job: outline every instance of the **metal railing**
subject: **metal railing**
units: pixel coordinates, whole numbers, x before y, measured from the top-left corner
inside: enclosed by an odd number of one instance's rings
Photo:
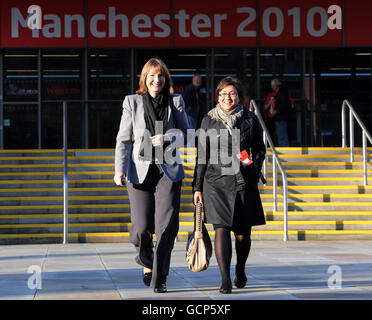
[[[263,129],[263,139],[266,147],[268,143],[271,148],[272,152],[273,179],[273,212],[278,212],[277,199],[277,166],[278,166],[282,176],[283,190],[283,221],[284,225],[283,238],[284,241],[288,241],[288,187],[287,176],[283,167],[280,162],[278,154],[270,137],[269,132],[262,117],[259,109],[255,101],[251,99],[250,105],[251,109],[253,107],[255,113]],[[264,168],[264,172],[265,178],[267,175],[267,155],[263,164]]]
[[[346,108],[349,107],[349,122],[350,154],[350,162],[354,162],[354,117],[359,125],[362,131],[362,138],[363,160],[363,182],[364,186],[368,186],[367,165],[368,160],[367,157],[367,138],[372,145],[372,137],[358,115],[353,107],[347,99],[343,100],[342,109],[342,148],[346,148]]]
[[[66,101],[63,101],[63,166],[64,170],[63,179],[64,184],[63,187],[64,208],[63,213],[64,220],[63,229],[63,244],[68,244],[68,232],[69,234],[68,227],[68,153],[67,155],[68,147],[68,141],[67,136],[68,138],[67,125],[67,105]]]

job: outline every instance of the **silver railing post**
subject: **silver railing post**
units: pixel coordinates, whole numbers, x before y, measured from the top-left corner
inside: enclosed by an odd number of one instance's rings
[[[63,211],[64,222],[63,227],[63,244],[68,244],[68,151],[68,141],[67,136],[68,138],[67,131],[67,105],[66,101],[63,101],[63,166],[64,170],[63,177],[63,196],[64,200]]]
[[[267,158],[266,156],[263,164],[264,173],[264,177],[267,177]],[[263,133],[263,139],[265,147],[267,148],[267,139],[265,131]]]
[[[350,140],[350,162],[353,162],[354,160],[354,123],[353,114],[351,109],[349,109],[349,122]]]
[[[273,179],[273,211],[276,212],[277,210],[277,174],[276,161],[275,156],[273,153],[272,161]]]
[[[367,143],[367,139],[372,145],[372,137],[358,115],[355,110],[347,99],[344,99],[342,106],[342,147],[346,149],[346,129],[345,110],[347,106],[349,109],[349,114],[350,136],[350,161],[353,162],[354,160],[354,117],[357,122],[362,130],[363,156],[363,182],[364,186],[368,185],[368,175],[367,166],[368,160]]]
[[[368,182],[367,173],[367,160],[368,162],[367,155],[367,141],[366,134],[363,130],[362,144],[363,142],[363,182],[364,186],[367,186]]]
[[[346,101],[344,101],[342,105],[342,112],[341,116],[342,124],[342,148],[346,148],[346,113],[345,115],[346,109]]]
[[[277,210],[277,170],[276,166],[278,166],[280,170],[282,176],[283,190],[283,225],[284,223],[283,232],[283,240],[288,242],[288,183],[286,174],[284,169],[280,162],[278,154],[275,149],[274,145],[270,137],[269,132],[261,115],[258,107],[255,101],[251,99],[250,105],[251,109],[253,107],[255,113],[260,123],[264,133],[265,147],[267,141],[272,151],[273,178],[273,211],[276,212]],[[267,162],[267,155],[264,161]]]

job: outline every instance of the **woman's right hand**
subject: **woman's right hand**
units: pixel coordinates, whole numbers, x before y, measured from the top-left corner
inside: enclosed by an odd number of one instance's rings
[[[195,191],[194,196],[194,205],[197,205],[199,201],[202,205],[203,204],[202,193],[199,191]]]
[[[121,186],[123,186],[122,180],[124,176],[124,173],[120,172],[116,173],[115,174],[115,175],[113,179],[116,185]]]

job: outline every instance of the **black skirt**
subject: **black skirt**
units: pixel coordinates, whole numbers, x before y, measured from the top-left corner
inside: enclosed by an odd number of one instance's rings
[[[242,191],[238,191],[236,195],[234,211],[233,216],[233,222],[232,226],[229,226],[221,224],[213,224],[214,229],[221,228],[221,227],[226,228],[231,228],[231,230],[235,233],[245,233],[251,230],[251,226],[248,226],[249,223],[247,222],[248,218],[246,215],[246,210],[244,210],[244,190],[240,190]]]

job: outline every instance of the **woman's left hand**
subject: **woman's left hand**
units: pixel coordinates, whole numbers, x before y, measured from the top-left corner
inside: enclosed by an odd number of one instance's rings
[[[163,146],[165,142],[170,142],[170,137],[167,135],[156,135],[151,137],[152,144],[154,147],[159,146]]]

